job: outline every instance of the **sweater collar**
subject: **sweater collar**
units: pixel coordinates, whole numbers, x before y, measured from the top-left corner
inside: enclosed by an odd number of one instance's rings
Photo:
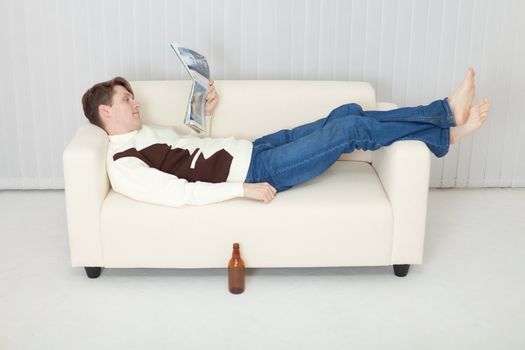
[[[138,132],[138,130],[135,130],[128,133],[111,135],[108,135],[110,142],[115,143],[121,143],[126,142],[132,139]]]

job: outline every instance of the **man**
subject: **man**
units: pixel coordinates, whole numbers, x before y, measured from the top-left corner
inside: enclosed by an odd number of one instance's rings
[[[481,126],[486,120],[490,104],[487,99],[473,105],[475,90],[473,69],[469,68],[464,80],[451,96],[424,106],[401,108],[389,111],[364,111],[355,103],[344,104],[331,111],[327,117],[292,129],[284,129],[252,141],[232,138],[202,138],[192,135],[179,135],[171,129],[156,128],[142,124],[140,117],[140,103],[134,99],[134,93],[126,79],[119,77],[94,85],[82,97],[84,113],[90,122],[104,129],[109,137],[107,165],[108,175],[114,190],[137,200],[177,207],[187,204],[200,205],[218,202],[237,197],[244,197],[270,203],[276,194],[319,175],[327,169],[344,153],[350,153],[356,149],[375,150],[399,140],[419,140],[425,143],[434,155],[442,158],[448,151],[449,146]],[[210,89],[206,99],[206,116],[211,116],[220,99],[211,80]]]

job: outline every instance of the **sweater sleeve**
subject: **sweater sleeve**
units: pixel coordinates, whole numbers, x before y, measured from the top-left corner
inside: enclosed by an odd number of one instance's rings
[[[219,202],[238,197],[244,197],[244,192],[243,183],[221,182],[223,183],[195,182],[189,182],[185,179],[172,175],[150,167],[138,158],[132,157],[124,157],[112,162],[108,167],[108,173],[112,187],[117,192],[136,200],[141,201],[175,207],[179,207],[187,204],[194,205],[202,205]]]

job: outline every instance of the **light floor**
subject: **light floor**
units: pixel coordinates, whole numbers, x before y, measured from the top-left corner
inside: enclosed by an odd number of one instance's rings
[[[227,291],[226,269],[105,269],[99,279],[87,279],[83,269],[70,266],[63,191],[0,191],[0,350],[33,349],[112,349],[404,349],[525,349],[525,189],[492,189],[434,189],[430,191],[423,265],[413,265],[405,278],[395,277],[391,267],[370,267],[297,269],[249,269],[244,293],[236,296]]]

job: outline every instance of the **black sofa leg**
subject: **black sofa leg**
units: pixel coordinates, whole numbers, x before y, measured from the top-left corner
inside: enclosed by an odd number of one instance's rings
[[[396,276],[401,277],[405,277],[408,273],[410,265],[411,264],[404,264],[402,265],[393,265],[394,272]]]
[[[86,273],[89,278],[97,278],[100,276],[102,268],[100,267],[85,267],[85,269]]]

